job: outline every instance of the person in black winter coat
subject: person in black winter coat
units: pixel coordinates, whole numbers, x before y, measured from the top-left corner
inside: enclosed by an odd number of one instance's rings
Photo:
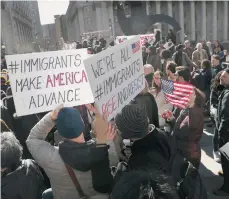
[[[158,29],[156,29],[155,32],[155,40],[153,44],[153,46],[158,47],[159,45],[159,43],[161,39],[161,31]]]
[[[115,123],[123,139],[128,139],[132,140],[131,151],[131,155],[128,162],[130,168],[134,170],[137,169],[150,169],[154,168],[157,169],[163,166],[157,161],[157,157],[165,159],[165,161],[169,161],[171,153],[170,148],[169,142],[166,135],[156,129],[154,125],[150,125],[149,122],[145,106],[140,104],[133,104],[131,105],[126,105],[119,114],[115,117]]]
[[[206,103],[207,101],[208,103],[210,96],[210,89],[212,78],[211,63],[209,60],[206,59],[202,61],[201,66],[202,70],[205,80],[205,89],[201,91],[204,92],[205,96]]]
[[[1,135],[1,199],[41,199],[42,193],[44,190],[44,184],[43,177],[41,173],[37,164],[33,160],[29,159],[22,159],[22,147],[12,132],[3,132]]]
[[[175,46],[176,44],[176,35],[174,34],[172,29],[169,29],[169,30],[168,34],[166,38],[167,41],[171,40]]]
[[[132,102],[132,104],[136,104],[143,105],[146,107],[147,114],[149,121],[149,123],[155,125],[155,127],[159,128],[158,108],[154,96],[150,93],[148,88],[146,88],[140,93],[136,96]]]
[[[211,87],[210,100],[210,114],[212,121],[214,125],[214,129],[213,144],[213,156],[215,161],[220,162],[220,154],[218,150],[219,150],[219,136],[217,126],[215,125],[217,120],[217,112],[219,100],[219,97],[221,93],[224,88],[224,86],[222,85],[220,85],[220,77],[222,73],[222,71],[218,73],[212,81]]]
[[[144,46],[142,47],[142,51],[143,65],[147,64],[146,63],[148,54],[146,51],[146,47]]]
[[[172,184],[170,177],[158,171],[152,172],[150,176],[147,171],[132,171],[130,172],[126,172],[119,181],[115,185],[112,192],[111,199],[137,199],[141,198],[148,199],[179,199],[179,197],[175,188]]]
[[[218,129],[219,135],[219,148],[220,148],[229,142],[229,93],[229,67],[222,72],[222,73],[220,77],[220,85],[226,86],[219,97],[219,100],[217,112],[217,119],[216,124]],[[221,154],[221,161],[223,172],[224,179],[224,183],[222,187],[218,190],[213,193],[220,196],[222,195],[225,196],[229,196],[229,160],[223,155],[225,154]]]
[[[224,70],[223,69],[220,62],[220,57],[217,55],[213,55],[211,60],[213,68],[213,73],[212,71],[213,79],[220,71]]]

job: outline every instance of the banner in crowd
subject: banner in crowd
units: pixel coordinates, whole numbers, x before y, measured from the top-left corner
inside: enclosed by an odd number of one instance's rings
[[[83,60],[89,56],[86,49],[76,49],[78,50],[54,51],[28,54],[8,55],[6,58],[13,95],[17,116],[23,116],[52,110],[60,104],[63,103],[67,106],[75,106],[94,102],[94,100],[90,87]]]
[[[142,57],[142,51],[140,45],[140,36],[133,37],[134,38],[108,49],[85,60],[84,59],[84,63],[96,104],[101,114],[102,113],[107,113],[110,120],[112,118],[126,105],[138,94],[144,89],[145,85],[144,71]]]
[[[64,43],[62,49],[63,50],[69,50],[76,49],[76,44],[74,41],[73,43],[69,43],[68,45],[68,43]]]
[[[155,38],[154,34],[146,34],[144,35],[140,35],[140,40],[141,46],[143,46],[145,42],[145,38],[147,38],[149,42],[152,40],[156,39]],[[135,35],[131,35],[133,36],[117,36],[116,39],[116,44],[122,43],[124,41],[131,39],[135,37]]]

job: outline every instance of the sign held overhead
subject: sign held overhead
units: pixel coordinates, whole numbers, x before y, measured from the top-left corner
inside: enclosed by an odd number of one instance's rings
[[[89,56],[87,53],[87,49],[79,49],[75,50],[57,51],[15,55],[10,55],[6,56],[7,66],[8,64],[9,75],[15,106],[17,115],[20,116],[28,115],[52,110],[61,103],[63,103],[67,106],[75,106],[83,104],[91,103],[94,101],[86,72],[84,66],[83,60]]]
[[[108,113],[108,119],[112,119],[117,113],[144,89],[145,85],[144,71],[142,57],[142,53],[140,41],[140,36],[137,36],[125,42],[108,49],[85,60],[84,59],[85,68],[87,72],[92,91],[94,96],[95,102],[99,109],[100,113]]]

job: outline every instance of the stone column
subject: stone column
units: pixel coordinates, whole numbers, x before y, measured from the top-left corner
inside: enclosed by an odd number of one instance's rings
[[[156,14],[161,14],[160,1],[156,1]],[[161,30],[161,25],[160,23],[157,27],[157,28]]]
[[[206,17],[206,1],[202,1],[201,3],[201,7],[202,19],[202,38],[200,38],[206,40],[206,22],[207,24]]]
[[[213,1],[212,4],[212,8],[213,14],[212,12],[213,19],[212,23],[213,27],[212,25],[213,31],[213,35],[212,39],[215,40],[217,40],[217,1]]]
[[[172,1],[168,1],[167,3],[168,9],[168,16],[169,16],[173,17],[172,8]],[[169,29],[172,29],[172,26],[169,25]]]
[[[102,29],[100,30],[108,30],[109,28],[109,19],[108,10],[107,3],[109,3],[108,1],[106,2],[101,2],[102,16]]]
[[[223,39],[226,41],[228,41],[228,33],[229,32],[228,25],[228,15],[229,17],[228,8],[228,1],[224,1],[224,23],[223,27],[224,25]]]
[[[80,34],[86,33],[85,32],[85,27],[83,13],[83,9],[81,8],[77,8],[78,10],[79,24],[80,30]]]
[[[179,1],[179,20],[181,28],[180,35],[180,40],[183,44],[184,40],[184,10],[183,1]]]
[[[111,24],[112,28],[111,32],[112,30],[112,35],[115,36],[115,32],[114,21],[114,16],[113,7],[113,3],[111,2],[107,2],[109,3],[108,6],[108,13],[110,20],[111,18]]]
[[[191,17],[190,15],[191,25],[191,40],[195,41],[196,37],[195,39],[196,34],[195,31],[196,31],[195,24],[195,1],[191,1],[190,4],[190,13]]]
[[[95,2],[96,10],[96,17],[97,29],[98,31],[101,30],[102,26],[102,19],[101,15],[102,15],[101,9],[100,5],[101,7],[101,2]]]

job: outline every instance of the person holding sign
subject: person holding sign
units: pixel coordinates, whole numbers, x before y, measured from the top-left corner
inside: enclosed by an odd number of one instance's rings
[[[104,193],[107,193],[111,191],[111,184],[113,181],[111,174],[110,167],[100,169],[105,176],[101,182],[101,176],[97,175],[97,166],[101,162],[107,161],[109,165],[107,141],[113,140],[115,133],[114,128],[106,123],[104,118],[98,114],[96,114],[96,120],[94,124],[94,128],[96,132],[97,144],[89,143],[85,142],[83,133],[84,129],[84,123],[80,115],[79,111],[73,108],[64,108],[63,106],[59,106],[56,110],[50,112],[46,115],[35,125],[26,141],[28,148],[35,160],[46,172],[50,179],[53,197],[60,199],[72,199],[81,198],[87,195],[99,195],[96,191]],[[46,142],[45,139],[50,131],[54,127],[55,123],[59,133],[65,140],[59,144],[59,147],[55,147]],[[73,174],[79,181],[81,191],[74,187],[73,178]],[[105,195],[98,197],[100,198],[109,198]],[[80,194],[80,198],[76,196]]]

